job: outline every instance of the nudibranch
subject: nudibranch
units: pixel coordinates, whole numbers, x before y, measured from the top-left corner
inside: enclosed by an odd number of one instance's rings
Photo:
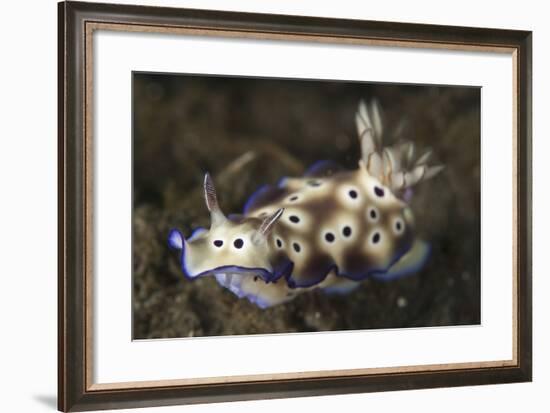
[[[204,181],[204,194],[207,208],[212,216],[210,229],[198,228],[187,240],[178,229],[171,229],[168,238],[169,246],[179,251],[182,271],[188,279],[213,276],[221,286],[263,308],[289,301],[299,294],[318,288],[328,293],[346,293],[358,286],[360,282],[370,277],[382,280],[390,280],[419,271],[429,255],[429,244],[415,236],[414,217],[409,204],[412,186],[435,176],[443,169],[443,165],[429,166],[430,150],[415,158],[415,145],[411,142],[400,142],[388,147],[382,147],[383,126],[378,104],[361,101],[355,117],[361,152],[358,170],[346,170],[332,161],[319,161],[308,169],[302,177],[284,178],[276,185],[265,185],[255,192],[246,203],[242,214],[225,216],[220,208],[212,179],[207,172]]]

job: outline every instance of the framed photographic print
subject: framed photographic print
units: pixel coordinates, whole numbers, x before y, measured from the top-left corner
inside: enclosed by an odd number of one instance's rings
[[[59,4],[59,410],[72,411],[530,381],[531,377],[531,32],[106,4],[64,2]]]

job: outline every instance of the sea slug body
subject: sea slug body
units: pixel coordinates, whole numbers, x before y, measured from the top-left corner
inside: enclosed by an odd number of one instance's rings
[[[242,214],[226,216],[219,206],[213,182],[208,173],[204,180],[205,202],[211,216],[211,225],[209,229],[198,228],[187,240],[177,228],[170,231],[168,241],[171,248],[178,250],[183,274],[190,279],[212,275],[222,286],[262,308],[280,304],[314,288],[320,288],[329,293],[348,293],[369,277],[385,280],[390,280],[419,271],[429,255],[429,245],[415,236],[414,216],[408,201],[413,186],[438,174],[444,166],[428,166],[432,151],[427,151],[416,159],[414,145],[410,142],[402,142],[386,147],[382,146],[383,127],[379,107],[375,101],[369,105],[362,101],[355,116],[361,150],[358,170],[346,170],[332,161],[318,161],[301,177],[281,179],[278,185],[262,187],[249,198]]]

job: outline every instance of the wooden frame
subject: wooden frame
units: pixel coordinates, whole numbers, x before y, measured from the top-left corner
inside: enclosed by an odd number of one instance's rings
[[[532,369],[531,278],[531,32],[458,27],[270,15],[103,4],[65,2],[59,4],[59,111],[58,190],[59,214],[59,306],[58,319],[59,373],[58,377],[59,409],[65,411],[136,407],[319,395],[529,381]],[[511,51],[515,57],[516,159],[515,261],[516,281],[515,357],[512,363],[485,363],[394,369],[371,369],[352,374],[296,375],[267,380],[240,380],[228,382],[157,382],[138,385],[104,386],[93,385],[91,373],[91,231],[91,141],[91,34],[96,28],[108,28],[112,30],[211,34],[265,38],[303,39],[327,42],[369,43],[489,51]]]

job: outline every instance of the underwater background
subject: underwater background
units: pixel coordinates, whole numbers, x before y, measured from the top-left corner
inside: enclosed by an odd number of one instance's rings
[[[249,334],[480,324],[480,87],[429,86],[330,81],[196,76],[192,75],[137,73],[133,73],[133,281],[132,302],[134,339]],[[299,176],[316,160],[331,159],[350,169],[357,168],[360,152],[354,117],[359,100],[378,99],[383,112],[385,146],[392,142],[391,131],[404,119],[402,138],[414,142],[418,152],[431,147],[434,151],[434,164],[442,162],[447,168],[435,178],[415,187],[411,205],[415,214],[417,234],[432,245],[432,254],[423,269],[415,275],[388,282],[369,279],[348,295],[327,295],[320,290],[306,293],[287,303],[263,310],[223,289],[212,276],[189,281],[182,275],[177,254],[168,248],[167,237],[170,228],[178,227],[188,236],[193,228],[209,225],[210,218],[204,202],[202,186],[205,171],[210,172],[215,182],[220,204],[225,213],[240,213],[247,198],[262,184],[275,184],[282,176]]]

